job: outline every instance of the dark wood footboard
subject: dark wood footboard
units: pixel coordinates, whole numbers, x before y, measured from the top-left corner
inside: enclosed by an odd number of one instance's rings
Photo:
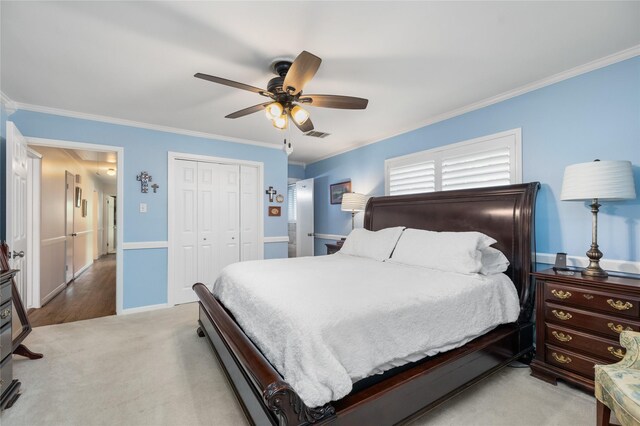
[[[204,284],[198,283],[192,287],[200,299],[199,321],[201,329],[207,336],[225,372],[247,417],[256,425],[278,424],[283,425],[299,425],[319,422],[335,416],[335,409],[329,404],[322,407],[308,408],[294,391],[248,338],[224,308],[213,296]]]

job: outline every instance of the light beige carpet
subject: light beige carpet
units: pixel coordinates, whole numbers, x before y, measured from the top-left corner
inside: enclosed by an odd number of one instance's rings
[[[244,425],[246,421],[205,339],[196,337],[197,305],[190,304],[151,312],[122,316],[112,316],[77,322],[36,328],[25,342],[31,349],[46,354],[44,359],[31,361],[17,356],[14,362],[15,376],[22,381],[22,395],[12,408],[2,413],[0,420],[1,426],[73,425]],[[528,369],[506,368],[417,419],[412,425],[591,425],[595,423],[595,401],[593,397],[562,384],[556,387],[530,377]]]

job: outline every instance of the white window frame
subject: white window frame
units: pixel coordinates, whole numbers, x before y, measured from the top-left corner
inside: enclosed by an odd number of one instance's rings
[[[385,195],[390,195],[390,184],[389,180],[390,170],[393,168],[431,161],[435,161],[435,191],[442,191],[442,171],[441,169],[442,159],[454,155],[466,155],[502,147],[508,146],[513,154],[513,163],[511,164],[510,175],[511,184],[517,184],[522,183],[522,145],[521,128],[517,128],[501,132],[439,147],[385,160]],[[508,141],[503,140],[508,137]]]

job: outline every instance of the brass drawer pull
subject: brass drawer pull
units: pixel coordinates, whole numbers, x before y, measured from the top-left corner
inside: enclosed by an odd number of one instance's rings
[[[552,310],[552,313],[559,319],[564,321],[568,320],[572,318],[572,315],[569,313],[565,313],[562,311],[560,311]]]
[[[558,340],[562,342],[568,342],[572,340],[572,336],[565,334],[561,332],[559,333],[555,331],[552,331],[552,335]]]
[[[611,330],[619,334],[624,330],[633,331],[633,328],[632,328],[628,326],[625,329],[622,324],[614,325],[615,324],[610,322],[607,325]]]
[[[590,300],[594,298],[594,296],[589,294],[583,294],[583,297],[588,300]]]
[[[614,302],[613,299],[608,299],[607,302],[609,305],[618,310],[628,310],[632,308],[633,304],[629,302],[624,302],[624,303],[620,300],[618,300]]]
[[[610,346],[607,349],[611,354],[620,359],[622,359],[624,356],[622,349],[614,349],[614,347]]]
[[[3,310],[0,313],[0,319],[4,319],[8,318],[11,314],[11,310],[8,308]]]
[[[562,355],[558,355],[557,353],[553,352],[552,355],[554,359],[558,362],[565,364],[571,363],[572,361],[572,359],[570,357]]]
[[[559,291],[558,291],[554,289],[551,292],[552,294],[558,298],[563,299],[567,299],[571,297],[572,295],[572,293],[567,291],[567,292],[561,290]]]

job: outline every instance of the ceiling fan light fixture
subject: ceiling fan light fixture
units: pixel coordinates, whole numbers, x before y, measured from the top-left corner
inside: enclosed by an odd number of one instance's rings
[[[295,105],[291,110],[291,114],[292,118],[298,125],[302,125],[303,124],[308,120],[310,115],[309,112],[304,109],[298,105]]]
[[[283,114],[284,110],[283,106],[279,102],[275,102],[270,104],[265,108],[265,112],[268,119],[274,120],[278,118]]]
[[[111,176],[115,176],[116,174],[116,170],[112,168],[109,168],[106,173],[107,175]]]
[[[288,118],[286,114],[284,114],[272,120],[273,126],[279,129],[286,129],[288,124]]]

